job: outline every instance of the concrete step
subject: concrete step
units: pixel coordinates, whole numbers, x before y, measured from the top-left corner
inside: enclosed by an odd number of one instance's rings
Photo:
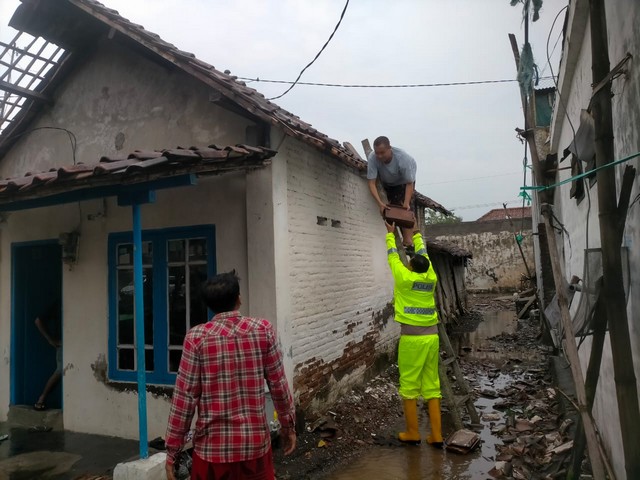
[[[53,430],[59,431],[64,430],[62,409],[49,409],[42,411],[35,411],[32,406],[22,405],[13,405],[9,407],[8,418],[8,425],[13,426],[30,427],[39,425],[49,427]]]

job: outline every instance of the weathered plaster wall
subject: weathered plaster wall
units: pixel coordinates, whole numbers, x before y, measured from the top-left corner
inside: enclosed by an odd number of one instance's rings
[[[306,145],[287,140],[280,150],[286,157],[288,185],[290,297],[295,395],[303,408],[320,409],[325,402],[331,402],[345,389],[361,379],[367,368],[372,366],[379,355],[393,351],[399,330],[392,320],[392,310],[388,305],[392,298],[392,280],[387,262],[384,238],[386,232],[364,178],[341,164],[328,159]]]
[[[635,59],[635,55],[640,49],[640,36],[636,33],[640,19],[640,4],[632,0],[606,3],[610,62],[612,67],[620,61],[627,52],[634,53],[634,59],[625,66],[626,73],[612,82],[613,99],[614,154],[616,160],[640,151],[640,69]],[[588,107],[592,89],[590,31],[588,13],[588,2],[579,1],[571,6],[568,36],[571,40],[571,46],[565,46],[560,73],[561,93],[567,106],[567,113],[576,128],[579,123],[580,110]],[[563,265],[567,279],[574,275],[583,276],[584,248],[596,248],[600,246],[597,192],[597,183],[589,189],[588,182],[584,184],[591,194],[579,203],[569,197],[570,184],[557,188],[555,196],[556,214],[568,232],[557,238],[562,247]],[[593,413],[617,478],[626,479],[616,395],[615,380],[610,343],[608,337],[605,341],[601,368]],[[640,329],[639,325],[640,297],[640,206],[636,203],[629,211],[622,245],[628,248],[630,280],[629,297],[627,308],[634,367],[637,380],[640,373]],[[551,150],[560,152],[569,145],[573,136],[571,127],[563,109],[558,107],[554,113]],[[586,371],[592,340],[588,338],[579,350],[583,371]],[[619,191],[624,164],[616,167],[617,186]],[[632,200],[640,190],[637,177],[632,192]],[[627,163],[639,169],[640,163],[637,158]],[[569,177],[568,171],[561,171],[559,181]]]
[[[466,274],[466,286],[468,291],[514,291],[520,288],[522,274],[526,274],[526,268],[514,237],[513,228],[508,220],[481,222],[463,222],[456,224],[447,224],[427,225],[426,230],[428,239],[453,243],[471,252],[473,256],[467,263]],[[531,219],[524,219],[522,249],[529,267],[533,272],[534,266],[534,258],[533,243],[531,233]],[[523,225],[522,219],[518,219],[513,222],[518,231]]]
[[[207,145],[215,142],[221,145],[243,143],[245,139],[245,128],[252,123],[209,102],[210,89],[183,74],[169,70],[121,48],[111,42],[106,42],[103,48],[81,65],[55,93],[53,106],[44,112],[30,127],[31,133],[22,137],[8,156],[0,162],[0,174],[4,177],[22,175],[26,172],[46,170],[50,167],[73,163],[73,155],[68,135],[64,131],[45,129],[49,127],[63,128],[72,132],[77,140],[76,162],[96,162],[104,155],[127,154],[135,149],[146,150]]]

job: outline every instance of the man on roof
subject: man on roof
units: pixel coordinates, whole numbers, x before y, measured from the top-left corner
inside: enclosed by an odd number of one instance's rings
[[[383,217],[388,206],[381,199],[376,186],[376,180],[379,178],[387,197],[388,204],[402,207],[407,210],[411,210],[414,191],[417,167],[414,158],[400,148],[392,147],[389,140],[386,136],[379,136],[374,141],[374,150],[368,155],[368,167],[367,176],[369,189],[378,206]],[[412,228],[402,228],[403,244],[408,255],[412,255],[414,250],[412,236]]]

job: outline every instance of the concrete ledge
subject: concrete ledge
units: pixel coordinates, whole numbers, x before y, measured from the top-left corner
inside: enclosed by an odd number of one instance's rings
[[[120,463],[116,465],[113,474],[113,480],[166,480],[165,462],[166,458],[166,453],[158,453],[146,459],[141,459],[130,462]]]

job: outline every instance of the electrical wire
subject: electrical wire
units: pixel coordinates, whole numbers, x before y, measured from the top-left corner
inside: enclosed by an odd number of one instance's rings
[[[547,65],[546,63],[543,69],[540,73],[541,77],[543,75],[547,68],[551,66],[550,57],[554,54],[560,39],[561,39],[563,35],[563,31],[562,30],[558,36],[558,37],[550,54],[547,55]]]
[[[552,32],[559,17],[563,11],[568,10],[568,5],[559,10],[555,17],[549,32],[546,43],[546,53],[547,61],[556,91],[564,112],[564,114],[570,126],[572,133],[573,143],[579,162],[580,160],[576,138],[576,131],[567,110],[567,105],[563,99],[554,73],[549,51],[549,44]],[[586,188],[587,192],[588,204],[586,224],[586,245],[588,245],[589,218],[591,207],[591,202],[589,188]],[[561,231],[567,232],[570,250],[569,253],[569,258],[572,259],[572,248],[568,232],[563,224],[559,224],[563,227]],[[559,222],[556,216],[552,213],[555,220]]]
[[[523,185],[526,185],[527,168],[528,160],[528,146],[526,142],[524,144],[523,173]],[[522,195],[522,207],[523,211],[524,211],[526,199],[526,195]],[[521,227],[521,234],[524,229],[524,217],[522,218]]]
[[[316,61],[325,49],[332,39],[334,35],[338,29],[343,19],[350,1],[346,0],[346,2],[338,22],[335,27],[328,39],[313,59],[313,60],[306,65],[301,71],[296,79],[290,87],[281,94],[275,97],[270,98],[267,100],[274,100],[282,97],[292,90],[305,71]]]
[[[510,173],[492,175],[477,177],[460,179],[429,183],[423,183],[417,184],[418,187],[444,184],[455,183],[466,181],[470,181],[474,180],[485,179],[500,177],[516,175],[521,172],[512,172]]]
[[[483,207],[500,205],[507,204],[519,203],[519,199],[514,199],[516,200],[512,200],[504,202],[495,202],[480,204],[468,205],[451,208],[449,210],[453,211],[458,210],[476,208]]]
[[[38,127],[25,131],[21,133],[4,138],[0,138],[3,143],[9,140],[18,138],[39,130],[56,130],[65,132],[68,135],[72,151],[72,155],[73,165],[76,165],[76,153],[77,139],[74,133],[67,129],[59,127],[44,126],[42,127]]]
[[[509,83],[513,83],[519,81],[516,79],[483,80],[473,81],[449,82],[439,83],[398,84],[349,84],[318,82],[306,82],[264,79],[238,76],[237,78],[248,82],[252,82],[299,85],[344,88],[418,88],[435,87],[458,86]],[[553,78],[550,76],[540,77],[539,80]],[[269,98],[269,100],[280,98],[282,95],[278,97]]]

